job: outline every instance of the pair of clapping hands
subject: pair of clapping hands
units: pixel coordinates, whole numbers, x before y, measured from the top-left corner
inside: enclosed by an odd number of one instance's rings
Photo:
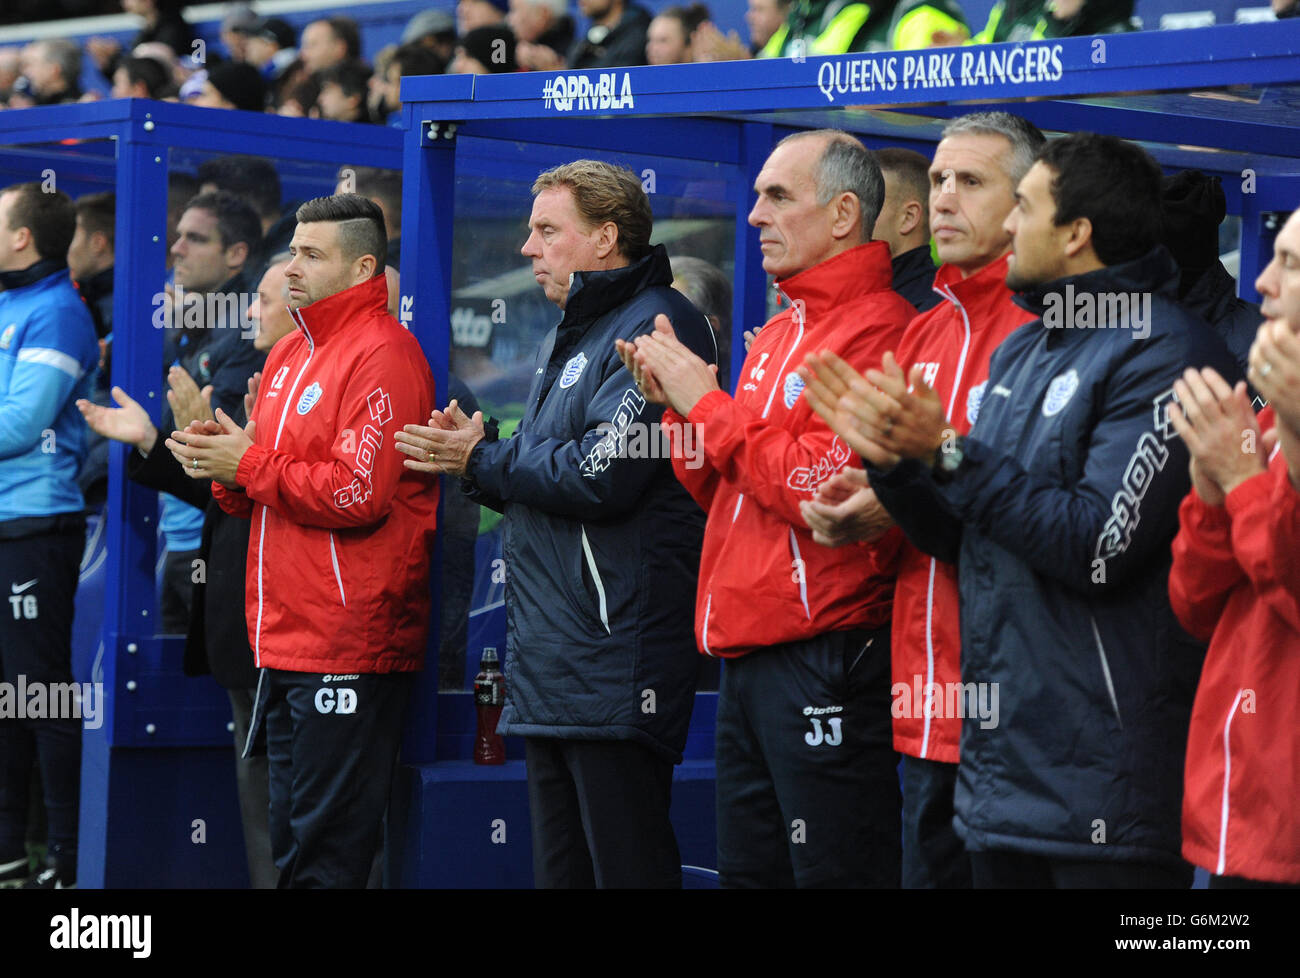
[[[832,352],[810,354],[797,371],[805,383],[804,397],[835,433],[864,458],[883,468],[893,467],[902,457],[932,459],[951,433],[937,394],[924,383],[920,368],[913,368],[910,392],[907,379],[891,353],[886,354],[881,370],[869,370],[865,377]],[[615,341],[621,359],[647,400],[671,407],[685,418],[701,397],[717,388],[716,371],[678,341],[666,316],[656,316],[655,331],[633,341]],[[845,468],[820,485],[812,500],[800,502],[800,511],[818,544],[834,547],[853,542],[873,542],[894,524],[875,496],[863,469]],[[747,348],[754,334],[746,333]]]

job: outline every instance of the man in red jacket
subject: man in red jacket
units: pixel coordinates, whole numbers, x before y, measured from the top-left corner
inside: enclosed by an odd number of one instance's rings
[[[1211,888],[1300,885],[1300,817],[1295,803],[1300,787],[1300,739],[1295,720],[1300,711],[1300,336],[1300,210],[1276,236],[1274,258],[1257,280],[1265,318],[1250,354],[1250,380],[1270,404],[1255,420],[1244,380],[1231,389],[1213,369],[1189,369],[1175,386],[1178,403],[1169,409],[1170,419],[1189,447],[1193,489],[1182,503],[1170,582],[1171,604],[1184,627],[1210,644],[1193,705],[1186,758],[1182,822],[1184,858],[1212,872]]]
[[[873,155],[847,133],[825,130],[791,136],[776,146],[756,180],[758,199],[748,219],[758,228],[764,264],[788,307],[770,320],[748,351],[734,399],[718,388],[714,373],[676,340],[665,317],[658,317],[655,332],[619,348],[647,399],[668,405],[664,417],[677,477],[708,513],[696,601],[696,640],[704,653],[728,658],[719,693],[716,740],[718,857],[723,886],[899,886],[899,792],[889,732],[889,625],[893,579],[875,570],[877,552],[898,545],[898,531],[874,544],[863,543],[835,550],[816,546],[799,509],[821,483],[854,461],[848,447],[812,412],[795,369],[808,351],[830,348],[861,369],[895,347],[915,309],[892,290],[888,245],[868,240],[883,198],[883,180]],[[702,447],[703,459],[686,457],[683,445]]]
[[[278,342],[269,355],[245,431],[219,410],[216,421],[174,433],[167,445],[195,478],[213,479],[213,493],[225,511],[252,519],[246,605],[249,636],[261,674],[250,745],[264,719],[269,759],[272,848],[282,887],[364,887],[378,844],[413,674],[422,666],[429,613],[428,560],[437,503],[437,484],[401,466],[401,455],[388,449],[402,425],[428,419],[435,403],[432,378],[418,341],[387,312],[385,225],[377,204],[353,194],[312,200],[300,207],[285,274],[297,331]]]
[[[944,301],[911,321],[896,352],[896,363],[939,396],[956,435],[970,432],[987,383],[991,354],[1009,333],[1035,317],[1014,302],[1005,281],[1012,238],[1002,225],[1015,203],[1015,190],[1045,139],[1032,123],[1005,112],[983,112],[956,118],[945,127],[929,170],[931,223],[941,264],[932,287]],[[961,682],[957,566],[928,553],[907,539],[898,550],[892,636],[894,747],[903,754],[903,884],[905,888],[971,887],[970,861],[952,823],[962,720],[989,723],[995,718],[969,714]],[[818,542],[837,546],[878,531],[880,506],[861,471],[854,469],[825,484],[803,509]],[[809,397],[834,428],[836,400],[828,385],[809,374]]]

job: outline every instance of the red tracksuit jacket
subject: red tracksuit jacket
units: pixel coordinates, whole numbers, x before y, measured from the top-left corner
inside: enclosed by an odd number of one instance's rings
[[[951,763],[959,761],[960,717],[926,716],[943,710],[944,702],[960,702],[960,698],[944,696],[948,683],[960,683],[960,632],[957,567],[928,555],[905,539],[897,552],[896,580],[891,637],[894,747],[898,751],[919,758]],[[1005,286],[1008,258],[1004,256],[964,280],[959,269],[945,264],[937,271],[934,286],[946,301],[918,316],[907,327],[895,357],[907,373],[915,363],[924,367],[926,383],[939,394],[950,422],[959,434],[967,434],[975,421],[988,377],[990,356],[1007,335],[1036,316],[1012,302],[1013,293]],[[938,686],[928,710],[927,691],[932,683]]]
[[[1174,542],[1169,590],[1173,609],[1186,630],[1210,643],[1194,702],[1187,747],[1182,822],[1184,858],[1214,873],[1270,882],[1300,883],[1300,624],[1300,493],[1291,485],[1284,456],[1276,451],[1267,471],[1242,483],[1228,495],[1224,506],[1209,506],[1192,490],[1180,507],[1181,529]],[[1260,414],[1261,429],[1272,427],[1271,408]]]
[[[393,435],[407,423],[426,424],[434,405],[433,380],[417,339],[387,312],[387,286],[381,275],[294,312],[298,330],[280,340],[268,355],[254,412],[254,443],[242,458],[235,478],[242,491],[228,490],[214,482],[212,491],[225,512],[251,518],[246,606],[250,642],[258,667],[317,673],[377,673],[418,670],[422,665],[430,612],[428,573],[438,494],[437,481],[404,468]]]
[[[809,352],[830,348],[860,371],[879,366],[884,353],[895,348],[915,309],[891,289],[891,267],[887,245],[869,241],[777,284],[793,305],[770,319],[746,356],[735,399],[721,391],[709,393],[696,404],[687,420],[669,409],[662,420],[673,448],[673,470],[708,515],[701,557],[696,606],[696,638],[702,652],[732,658],[762,647],[800,640],[828,632],[878,627],[889,620],[893,578],[874,572],[876,554],[897,546],[902,534],[895,529],[876,545],[855,544],[833,549],[816,545],[799,509],[798,502],[812,499],[819,484],[858,459],[809,407],[796,369]],[[703,449],[699,457],[684,449]]]

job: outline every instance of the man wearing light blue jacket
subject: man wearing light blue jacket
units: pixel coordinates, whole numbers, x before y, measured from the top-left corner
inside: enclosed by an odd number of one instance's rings
[[[84,502],[76,480],[85,447],[85,426],[73,402],[87,395],[99,353],[91,315],[73,286],[64,260],[75,229],[75,205],[65,193],[43,193],[40,183],[15,184],[0,192],[0,350],[0,589],[7,600],[0,616],[0,690],[25,688],[27,695],[8,700],[13,708],[0,710],[0,884],[46,888],[75,884],[81,734],[71,698],[46,698],[52,708],[36,719],[28,709],[32,689],[67,690],[71,681],[71,630],[79,567],[84,545]],[[49,867],[29,880],[25,841],[32,760],[38,759],[49,826]]]

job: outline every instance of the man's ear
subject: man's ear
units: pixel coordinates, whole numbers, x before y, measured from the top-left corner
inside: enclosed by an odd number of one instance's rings
[[[618,226],[612,221],[607,221],[597,229],[596,248],[596,257],[603,261],[618,248]]]
[[[377,260],[375,256],[370,254],[364,254],[353,262],[353,274],[354,284],[358,284],[374,277],[377,270]]]
[[[101,231],[94,231],[90,236],[90,242],[92,250],[96,255],[103,255],[111,253],[113,249],[109,241],[107,234]]]
[[[250,248],[247,242],[238,242],[227,247],[225,255],[228,268],[233,270],[242,267],[248,258]]]
[[[926,207],[916,200],[908,200],[904,205],[901,212],[899,225],[898,229],[900,236],[906,236],[916,229],[922,222],[925,213]]]
[[[1069,224],[1069,233],[1065,241],[1064,250],[1067,258],[1074,258],[1093,246],[1092,237],[1092,227],[1090,219],[1086,217],[1078,217]]]
[[[847,191],[840,194],[834,203],[834,213],[831,231],[834,238],[839,239],[847,237],[857,231],[863,232],[862,240],[869,240],[872,228],[861,229],[861,204],[856,194]]]

